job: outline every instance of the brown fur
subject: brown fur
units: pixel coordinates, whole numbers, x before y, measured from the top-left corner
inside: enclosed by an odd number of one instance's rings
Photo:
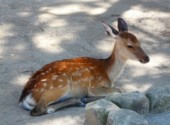
[[[68,85],[68,79],[74,85],[75,82],[80,81],[82,82],[77,84],[82,87],[89,87],[104,86],[103,83],[104,81],[109,84],[110,82],[105,71],[103,67],[104,67],[103,63],[98,60],[93,58],[84,57],[80,58],[76,58],[72,59],[59,61],[53,62],[44,66],[43,68],[34,73],[27,83],[22,93],[20,100],[21,101],[28,95],[33,92],[33,96],[37,103],[43,93],[42,91],[35,92],[36,89],[39,89],[44,88],[42,83],[41,80],[46,79],[49,81],[43,83],[47,83],[47,86],[44,91],[48,91],[49,90],[49,86],[54,86],[54,88],[58,88],[58,87],[61,83],[52,79],[53,75],[57,75],[60,76],[56,79],[60,79],[65,80],[62,82],[62,86],[65,86],[67,82]],[[81,81],[81,79],[90,78],[88,77],[92,77],[92,80],[87,82],[85,81]],[[74,74],[76,72],[82,72],[81,74],[81,78],[80,76],[73,76],[73,72]],[[99,81],[97,78],[101,76],[102,77]],[[47,72],[45,71],[49,71],[49,73],[46,73],[43,75],[44,72]],[[63,73],[67,74],[65,75],[67,76],[62,76]],[[87,67],[91,67],[91,69],[89,68]],[[87,68],[87,70],[84,69]],[[48,70],[51,69],[50,71]],[[101,86],[100,84],[101,82]]]

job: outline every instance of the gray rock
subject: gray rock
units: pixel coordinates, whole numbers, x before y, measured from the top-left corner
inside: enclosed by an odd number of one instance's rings
[[[162,113],[152,114],[147,115],[144,117],[148,122],[149,125],[170,125],[170,112],[166,112]]]
[[[140,114],[148,114],[149,112],[149,101],[147,97],[143,94],[139,92],[133,92],[129,93],[119,93],[110,95],[106,97],[105,98],[110,101],[114,103],[120,107],[121,108],[123,108],[133,110]]]
[[[85,119],[85,125],[106,125],[106,123],[109,111],[113,110],[115,111],[119,109],[119,107],[114,104],[113,103],[109,101],[104,99],[100,99],[100,100],[95,101],[87,104],[86,106]]]
[[[148,123],[142,116],[135,112],[131,110],[125,109],[120,109],[116,111],[110,111],[108,115],[107,124],[105,125],[148,125]]]
[[[170,111],[170,85],[169,85],[167,86],[166,86],[155,88],[151,90],[148,91],[146,95],[150,101],[150,112],[153,113],[159,113],[167,111]]]

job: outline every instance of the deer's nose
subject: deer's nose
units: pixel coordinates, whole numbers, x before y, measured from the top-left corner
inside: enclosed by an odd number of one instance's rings
[[[145,58],[146,59],[144,59],[146,63],[150,61],[150,59],[147,55]]]
[[[141,63],[148,63],[150,60],[148,56],[144,56],[143,58],[139,60]]]

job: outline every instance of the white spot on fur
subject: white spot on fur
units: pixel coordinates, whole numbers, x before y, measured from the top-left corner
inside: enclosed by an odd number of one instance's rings
[[[49,89],[53,89],[54,87],[51,85]]]
[[[40,81],[45,82],[47,81],[47,79],[43,79]]]
[[[63,76],[67,76],[66,73],[63,73]]]
[[[90,69],[94,69],[94,67],[90,67]]]
[[[78,70],[77,72],[72,73],[73,76],[81,76],[81,74]]]
[[[58,87],[59,88],[61,88],[62,87],[61,83]]]
[[[53,69],[49,68],[49,72],[50,71]]]
[[[43,83],[43,86],[46,87],[47,85],[47,83]]]
[[[52,80],[56,80],[56,78],[54,77],[52,77]]]
[[[59,75],[54,75],[52,78],[52,80],[56,80],[58,76]]]
[[[63,82],[63,79],[60,79],[57,81],[62,82]]]
[[[41,75],[45,75],[44,71],[42,74],[41,72]]]
[[[59,75],[55,75],[53,76],[57,78],[58,76]]]
[[[88,72],[91,71],[87,68],[83,69]]]
[[[132,43],[129,41],[128,40],[127,46],[132,46]]]

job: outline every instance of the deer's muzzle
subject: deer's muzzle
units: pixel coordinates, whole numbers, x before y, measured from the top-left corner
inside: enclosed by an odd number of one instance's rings
[[[150,60],[151,59],[147,56],[145,56],[144,59],[140,59],[138,60],[142,63],[148,63]]]

